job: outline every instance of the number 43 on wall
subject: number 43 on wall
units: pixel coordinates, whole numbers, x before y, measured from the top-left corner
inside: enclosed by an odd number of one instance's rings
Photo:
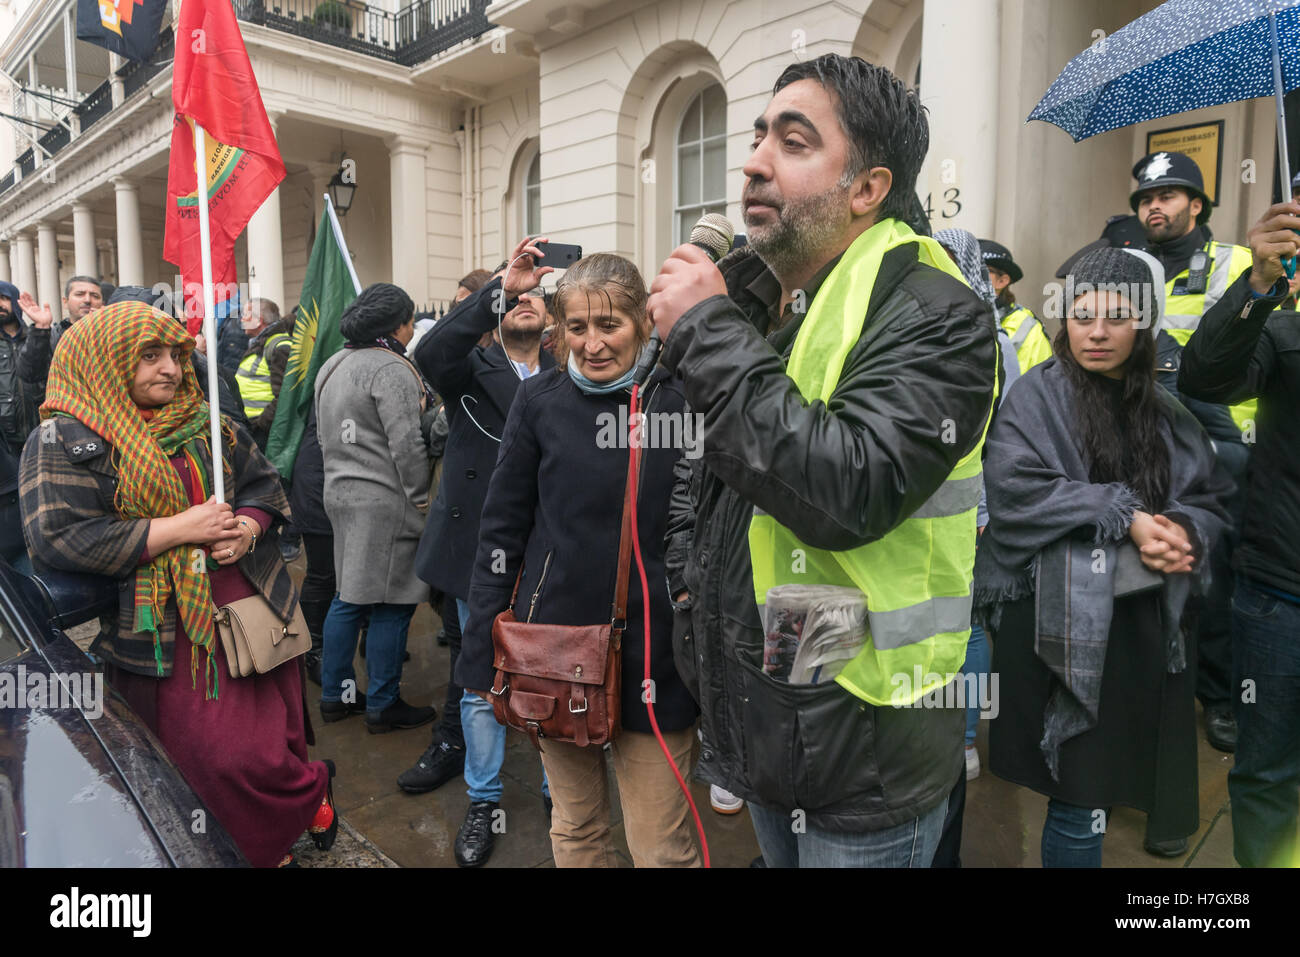
[[[944,202],[939,215],[943,219],[953,219],[960,213],[962,206],[960,199],[960,189],[956,187],[949,187],[944,192],[943,196]],[[932,194],[927,194],[924,204],[926,215],[932,221],[935,217],[935,211],[932,205]]]

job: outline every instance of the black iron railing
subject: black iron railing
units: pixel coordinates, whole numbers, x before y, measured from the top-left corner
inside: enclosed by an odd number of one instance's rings
[[[18,164],[21,177],[25,178],[31,175],[35,169],[35,154],[33,149],[30,148],[18,157]]]
[[[111,111],[112,105],[111,81],[106,81],[87,96],[75,110],[80,118],[81,129],[83,133]]]
[[[0,177],[0,194],[11,188],[15,185],[16,179],[15,171],[12,168],[4,177]]]
[[[172,30],[169,28],[162,33],[158,47],[148,60],[144,62],[130,61],[118,71],[117,75],[123,81],[124,97],[128,98],[171,63],[174,55],[174,36]]]
[[[48,154],[53,155],[68,144],[71,138],[70,130],[62,124],[57,124],[38,138],[38,142]]]
[[[493,27],[484,13],[491,0],[417,0],[395,13],[354,0],[232,0],[238,18],[273,29],[407,66],[415,65],[465,40],[476,38]]]

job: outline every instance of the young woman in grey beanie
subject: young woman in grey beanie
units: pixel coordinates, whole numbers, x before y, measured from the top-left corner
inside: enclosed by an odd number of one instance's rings
[[[1100,249],[1079,260],[1066,280],[1062,323],[1051,358],[1023,375],[1001,406],[986,445],[985,476],[990,517],[975,563],[975,605],[994,641],[993,673],[1000,675],[1000,711],[989,729],[992,773],[1050,797],[1041,845],[1043,866],[1100,866],[1102,841],[1111,807],[1122,804],[1148,813],[1147,844],[1175,851],[1198,827],[1196,722],[1194,707],[1195,647],[1185,644],[1178,623],[1189,589],[1203,584],[1206,553],[1228,518],[1219,500],[1228,489],[1214,473],[1214,452],[1200,424],[1154,379],[1155,345],[1164,289],[1163,270],[1150,256],[1133,250]]]

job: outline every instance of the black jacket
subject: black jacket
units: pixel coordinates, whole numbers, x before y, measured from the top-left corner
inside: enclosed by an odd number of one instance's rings
[[[1226,405],[1200,401],[1179,391],[1178,384],[1183,348],[1166,330],[1160,330],[1156,337],[1156,380],[1196,417],[1212,440],[1218,460],[1224,471],[1240,489],[1243,484],[1250,449],[1243,443],[1242,434]]]
[[[243,329],[240,314],[228,315],[222,323],[218,335],[218,340],[216,353],[219,365],[233,374],[237,372],[239,364],[250,346],[250,339]]]
[[[14,338],[0,328],[0,438],[16,456],[20,454],[27,435],[37,426],[39,419],[35,388],[23,380],[19,373],[19,359],[29,334],[28,326],[22,319],[18,319],[18,330]]]
[[[1300,596],[1300,424],[1295,411],[1300,408],[1300,312],[1274,311],[1287,295],[1286,284],[1280,280],[1268,296],[1252,300],[1248,269],[1203,316],[1200,324],[1184,348],[1178,386],[1184,394],[1209,402],[1233,404],[1251,398],[1258,398],[1254,446],[1246,472],[1247,497],[1240,540],[1232,561],[1236,570],[1273,588]]]
[[[65,319],[54,322],[50,328],[40,329],[33,326],[27,330],[26,340],[21,349],[18,360],[18,372],[23,381],[28,384],[37,407],[44,402],[46,385],[53,352],[62,333],[72,326],[72,321]]]
[[[507,421],[497,467],[492,476],[480,525],[480,540],[469,597],[470,613],[454,680],[464,688],[487,689],[493,682],[491,625],[495,616],[506,608],[522,561],[523,570],[515,612],[519,619],[548,624],[585,625],[609,622],[614,592],[629,449],[604,441],[620,431],[619,407],[628,407],[628,392],[605,396],[583,395],[564,370],[551,370],[528,379],[520,388]],[[664,545],[675,462],[682,448],[643,448],[637,506],[638,529],[648,583],[656,718],[664,731],[681,730],[694,724],[698,709],[673,665],[672,611],[665,579]],[[633,558],[622,648],[622,723],[629,731],[652,732],[641,693],[644,679],[644,627],[646,602]],[[654,418],[663,414],[680,418],[685,402],[679,385],[661,371],[646,384],[644,409],[651,417],[650,436],[671,435],[672,419]]]
[[[882,538],[925,502],[977,441],[990,411],[998,352],[993,314],[965,284],[917,262],[915,247],[907,244],[884,257],[865,318],[847,316],[845,322],[864,323],[829,404],[804,404],[784,370],[802,316],[796,316],[767,338],[768,309],[750,288],[771,275],[751,249],[741,249],[720,262],[730,297],[712,297],[687,311],[666,341],[662,363],[682,376],[691,410],[705,414],[703,467],[679,468],[669,532],[691,531],[684,568],[675,567],[684,549],[670,550],[669,580],[681,574],[693,598],[688,621],[675,626],[680,670],[702,705],[701,769],[706,780],[772,809],[806,811],[810,823],[834,831],[874,830],[896,825],[927,811],[948,796],[962,763],[963,709],[895,709],[869,706],[833,683],[793,687],[762,674],[764,631],[755,601],[747,535],[755,505],[818,549],[848,549]],[[955,429],[956,442],[941,441],[948,425]]]
[[[294,463],[289,494],[289,499],[294,529],[301,534],[328,536],[333,536],[333,529],[323,504],[324,469],[322,452],[317,431],[315,401],[310,406],[301,443]]]
[[[461,599],[469,598],[470,579],[479,539],[479,521],[509,409],[521,381],[499,342],[484,350],[476,344],[483,333],[496,328],[498,316],[491,308],[501,281],[494,280],[464,300],[420,339],[412,359],[445,403],[449,427],[438,494],[432,505],[417,552],[416,569],[420,578],[442,592]],[[542,350],[538,375],[543,375],[556,364],[550,354]],[[515,306],[515,300],[503,303],[507,312]]]

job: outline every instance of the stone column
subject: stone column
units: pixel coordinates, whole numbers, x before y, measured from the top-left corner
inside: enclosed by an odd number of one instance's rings
[[[99,269],[94,227],[94,219],[93,210],[84,202],[76,201],[72,203],[73,218],[75,274],[102,277]]]
[[[11,262],[12,248],[8,243],[0,243],[0,281],[7,282],[12,282],[12,266]]]
[[[926,0],[922,25],[921,97],[929,111],[930,147],[916,189],[923,202],[929,197],[932,229],[963,228],[982,238],[991,236],[995,222],[1000,43],[999,0]],[[972,69],[972,54],[981,66]]]
[[[37,226],[38,238],[38,253],[37,298],[40,303],[50,305],[56,322],[62,318],[61,309],[62,292],[59,280],[59,264],[56,229],[55,224],[51,222],[38,222]]]
[[[117,269],[115,259],[113,241],[99,238],[96,242],[97,252],[97,273],[102,281],[108,281],[117,286]]]
[[[37,295],[37,279],[34,242],[30,231],[17,234],[16,243],[17,258],[14,282],[18,287],[20,292],[27,292],[33,295]]]
[[[113,180],[115,188],[118,265],[118,285],[144,285],[144,270],[140,223],[138,189],[134,183],[124,178],[117,178]]]
[[[393,136],[386,139],[390,157],[390,195],[392,251],[392,281],[404,289],[416,303],[429,301],[426,154],[430,144],[403,136]]]
[[[278,186],[252,216],[247,227],[247,248],[250,297],[263,297],[273,301],[282,309],[286,308],[285,301],[282,228],[281,223],[280,190]],[[274,132],[281,114],[275,112],[267,112]]]

